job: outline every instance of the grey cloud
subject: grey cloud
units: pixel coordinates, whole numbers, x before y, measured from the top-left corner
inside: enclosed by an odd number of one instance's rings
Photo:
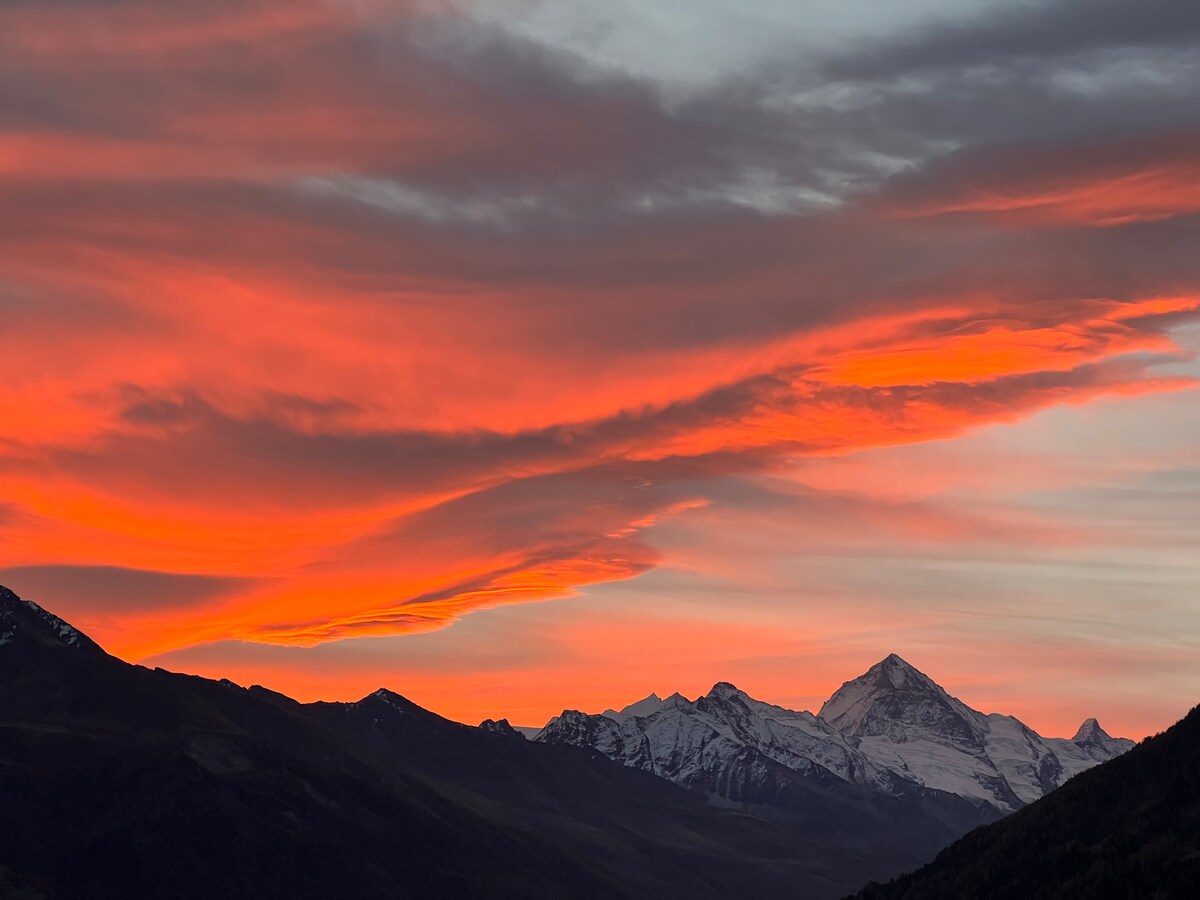
[[[904,173],[890,180],[873,200],[885,206],[911,206],[918,209],[923,205],[945,203],[970,194],[1005,196],[1019,190],[1039,190],[1044,183],[1068,177],[1076,180],[1089,179],[1102,183],[1107,177],[1123,177],[1178,163],[1200,163],[1200,125],[1192,128],[1097,138],[1093,135],[1069,140],[1014,142],[967,147],[938,159],[918,170]]]
[[[236,592],[254,584],[253,579],[196,574],[186,574],[99,565],[55,565],[51,564],[0,568],[0,583],[9,586],[20,595],[68,615],[86,614],[94,617],[98,612],[110,612],[120,615],[202,605],[218,597]]]
[[[0,201],[14,214],[0,223],[0,246],[33,240],[82,242],[145,258],[193,259],[205,264],[315,279],[350,302],[378,302],[379,294],[439,281],[457,310],[498,301],[469,287],[506,288],[503,301],[510,315],[553,342],[584,330],[594,351],[627,352],[715,344],[796,331],[971,288],[983,279],[1016,288],[1026,298],[1136,294],[1195,283],[1200,271],[1194,250],[1196,223],[1188,217],[1150,227],[1011,232],[980,225],[971,229],[939,227],[936,223],[886,222],[857,211],[806,218],[767,219],[744,214],[652,221],[500,236],[464,232],[438,233],[335,198],[298,198],[285,190],[223,186],[0,186]],[[954,189],[968,171],[1028,171],[1034,178],[1063,168],[1061,159],[1120,158],[1124,144],[1097,146],[1078,140],[972,151],[893,182],[883,196],[934,196]],[[142,225],[117,233],[110,224],[113,220]],[[74,326],[76,317],[51,315],[64,329]],[[27,305],[22,314],[31,320],[47,312]],[[1159,142],[1153,135],[1138,146],[1154,148]],[[171,230],[154,227],[170,218]]]
[[[1183,47],[1200,40],[1200,16],[1191,0],[1140,0],[1134,4],[1124,0],[1047,0],[1035,3],[996,3],[988,14],[962,23],[934,25],[920,33],[889,43],[865,47],[853,56],[830,64],[828,70],[834,78],[879,78],[929,68],[972,65],[1023,58],[1064,56],[1107,48],[1160,47]]]
[[[810,214],[873,187],[898,167],[916,164],[951,147],[992,140],[1102,131],[1200,114],[1194,86],[1200,61],[1187,55],[1196,27],[1183,25],[1187,2],[1074,2],[1007,11],[955,26],[933,25],[911,47],[869,48],[841,68],[912,57],[961,67],[905,79],[903,67],[877,72],[865,87],[815,80],[809,61],[777,57],[669,102],[646,77],[597,67],[572,51],[463,17],[398,17],[389,24],[366,20],[258,42],[212,41],[178,49],[165,69],[159,56],[110,59],[95,53],[49,65],[42,61],[0,61],[0,106],[15,131],[46,128],[192,148],[200,161],[241,155],[248,171],[158,174],[211,190],[214,178],[251,205],[262,201],[261,165],[269,162],[275,187],[291,173],[293,191],[334,194],[404,219],[420,234],[514,232],[538,236],[625,226],[631,219],[736,220],[741,216]],[[1155,77],[1143,82],[1124,80],[1084,96],[1061,87],[1061,66],[1045,62],[1054,46],[1093,50],[1124,34],[1139,47],[1160,36],[1184,56],[1151,55],[1143,63]],[[344,127],[290,132],[287,113],[330,110],[349,117]],[[102,204],[135,187],[123,179],[107,188],[70,183],[64,186]],[[284,118],[269,127],[222,130],[222,116],[261,117],[278,113]],[[1100,57],[1076,62],[1081,78],[1114,62]],[[388,123],[418,121],[428,134],[388,130]],[[995,55],[1027,45],[1039,53],[1018,54],[997,68]],[[187,22],[186,9],[170,7],[171,21]],[[132,0],[111,9],[145,8]],[[857,92],[857,101],[844,104],[845,91]]]

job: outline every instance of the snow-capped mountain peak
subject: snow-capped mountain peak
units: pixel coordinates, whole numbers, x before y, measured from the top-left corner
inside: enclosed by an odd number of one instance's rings
[[[894,741],[911,740],[918,733],[927,733],[958,742],[973,743],[979,738],[975,712],[948,694],[929,677],[895,654],[891,654],[857,678],[843,684],[821,708],[819,716],[852,740],[870,736],[887,735]]]
[[[1062,747],[1059,756],[1076,756],[1074,767],[1068,762],[1064,763],[1072,774],[1079,770],[1080,762],[1085,769],[1088,762],[1105,761],[1126,752],[1134,746],[1134,741],[1122,738],[1115,738],[1106,733],[1095,718],[1087,718],[1069,742],[1061,739],[1055,739],[1055,743]]]
[[[646,697],[626,706],[620,710],[606,709],[602,715],[618,721],[625,718],[651,715],[661,707],[664,701],[654,692]]]
[[[1114,740],[1111,736],[1106,733],[1095,718],[1088,718],[1081,725],[1072,739],[1076,743],[1085,743],[1107,744]]]
[[[895,653],[840,687],[817,714],[791,710],[754,699],[729,682],[719,682],[706,694],[691,702],[676,692],[664,700],[654,694],[617,712],[610,709],[598,717],[572,710],[552,719],[534,740],[587,746],[632,767],[642,768],[683,785],[743,801],[774,782],[765,774],[773,764],[782,766],[798,776],[826,783],[839,780],[892,796],[911,796],[922,789],[953,795],[998,811],[1010,811],[1044,795],[1071,775],[1127,750],[1133,743],[1108,737],[1093,719],[1086,722],[1074,740],[1042,738],[1014,717],[975,711]]]
[[[893,686],[899,689],[917,685],[938,687],[933,681],[895,653],[891,653],[872,669],[883,673],[891,682]]]
[[[717,682],[710,690],[706,696],[724,699],[739,695],[748,697],[734,685],[728,682]]]
[[[822,708],[820,716],[834,726],[863,753],[887,769],[908,775],[925,786],[990,803],[1002,810],[1013,810],[1044,795],[1066,778],[1065,769],[1075,769],[1075,762],[1065,765],[1056,748],[1013,717],[996,714],[985,715],[953,697],[922,672],[893,654],[838,690]],[[1078,756],[1077,750],[1071,749],[1067,755]]]

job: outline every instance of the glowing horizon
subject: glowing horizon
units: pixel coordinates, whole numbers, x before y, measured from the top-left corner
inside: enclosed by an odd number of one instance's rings
[[[0,584],[65,616],[122,659],[271,687],[302,699],[353,699],[384,685],[448,717],[539,724],[568,706],[596,711],[663,690],[694,696],[725,680],[766,701],[807,709],[893,651],[976,708],[1014,714],[1044,734],[1070,734],[1089,715],[1130,738],[1163,729],[1200,699],[1200,363],[1200,110],[1194,95],[1200,37],[1177,3],[1148,2],[1133,23],[1119,5],[1047,0],[1017,9],[905,0],[878,16],[864,3],[833,11],[765,1],[749,13],[724,0],[688,6],[521,0],[219,0],[205,5],[72,0],[49,7],[18,1],[0,12]]]

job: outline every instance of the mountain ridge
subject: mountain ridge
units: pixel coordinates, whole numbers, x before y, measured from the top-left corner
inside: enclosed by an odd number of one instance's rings
[[[1070,779],[1063,787],[997,823],[975,830],[948,847],[923,868],[885,884],[872,884],[854,896],[859,900],[934,900],[951,897],[967,900],[1055,900],[1062,897],[1184,898],[1194,896],[1200,877],[1200,709],[1198,705],[1170,729],[1148,738],[1127,753]]]
[[[5,591],[0,597],[0,725],[0,774],[6,787],[4,816],[0,817],[0,894],[39,900],[112,900],[142,896],[242,900],[266,896],[396,898],[716,898],[739,895],[827,900],[919,865],[962,831],[896,799],[878,798],[835,780],[823,785],[760,755],[755,761],[764,779],[805,799],[787,816],[725,805],[585,748],[547,745],[446,720],[384,687],[352,703],[301,703],[268,689],[130,665],[104,652],[64,622]]]
[[[717,682],[709,692],[691,702],[677,693],[663,701],[655,694],[622,709],[593,716],[573,709],[553,718],[533,737],[534,741],[587,746],[623,763],[694,789],[713,792],[727,800],[747,800],[748,790],[730,771],[735,759],[743,759],[742,782],[753,779],[755,753],[817,781],[833,778],[890,796],[905,797],[924,790],[930,799],[949,794],[1004,815],[1046,794],[1077,773],[1129,750],[1134,742],[1108,736],[1093,718],[1086,719],[1073,739],[1042,737],[1012,716],[980,713],[949,694],[931,678],[893,653],[838,688],[817,713],[791,710],[757,700],[728,682]]]

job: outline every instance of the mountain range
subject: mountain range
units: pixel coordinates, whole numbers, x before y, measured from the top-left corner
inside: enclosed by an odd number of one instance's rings
[[[722,684],[694,703],[677,696],[601,716],[565,715],[550,723],[565,736],[572,721],[594,738],[556,741],[550,725],[531,741],[502,721],[475,728],[446,720],[383,688],[355,702],[301,704],[273,691],[136,666],[117,660],[59,617],[0,587],[0,774],[5,812],[0,818],[0,896],[17,900],[152,897],[192,898],[627,897],[837,897],[914,868],[978,824],[1002,813],[974,781],[963,795],[919,780],[909,753],[909,772],[872,747],[888,714],[912,741],[998,753],[985,717],[966,716],[970,729],[947,739],[925,712],[889,715],[883,681],[911,681],[920,694],[938,695],[895,657],[840,690],[819,716],[773,708]],[[1059,767],[1123,749],[1093,725],[1067,747],[1042,741]],[[988,757],[989,765],[1007,779],[1002,761]]]
[[[816,714],[782,708],[755,699],[728,683],[718,683],[705,695],[691,702],[677,693],[663,700],[654,694],[623,709],[593,715],[566,710],[533,736],[533,741],[589,747],[620,763],[735,803],[797,809],[808,800],[788,787],[798,779],[827,786],[842,784],[918,806],[961,828],[1000,817],[1044,796],[1072,776],[1130,750],[1135,742],[1109,736],[1094,719],[1086,720],[1072,739],[1042,737],[1014,717],[976,712],[894,653],[837,690]]]

